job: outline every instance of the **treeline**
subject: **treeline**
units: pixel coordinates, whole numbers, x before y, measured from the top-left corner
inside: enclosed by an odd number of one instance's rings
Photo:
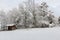
[[[31,1],[29,0],[25,2],[23,2],[23,3],[18,5],[18,8],[14,8],[7,13],[3,12],[5,11],[0,11],[0,15],[1,19],[0,17],[1,25],[1,29],[7,28],[6,27],[6,25],[11,24],[15,24],[16,25],[18,29],[23,28],[44,28],[49,27],[47,28],[52,27],[53,27],[57,25],[58,21],[58,17],[57,19],[54,15],[51,14],[53,13],[50,9],[49,11],[49,7],[46,2],[43,2],[38,4],[33,1],[35,0]]]

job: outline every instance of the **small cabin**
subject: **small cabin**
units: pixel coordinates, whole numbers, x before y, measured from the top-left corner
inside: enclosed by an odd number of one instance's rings
[[[17,29],[16,25],[14,24],[7,24],[7,30],[13,30]]]

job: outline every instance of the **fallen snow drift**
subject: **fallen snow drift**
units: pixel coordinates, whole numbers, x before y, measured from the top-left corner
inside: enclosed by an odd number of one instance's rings
[[[60,40],[60,28],[59,27],[57,28],[40,28],[28,29],[23,29],[11,31],[4,31],[0,32],[0,40]]]

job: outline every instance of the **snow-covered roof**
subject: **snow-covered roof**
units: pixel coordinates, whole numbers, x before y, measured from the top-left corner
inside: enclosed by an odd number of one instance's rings
[[[5,26],[12,26],[16,24],[14,24],[8,24]]]

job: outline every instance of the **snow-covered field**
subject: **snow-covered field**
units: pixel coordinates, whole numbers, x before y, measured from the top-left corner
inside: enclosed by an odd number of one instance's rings
[[[20,29],[12,31],[1,31],[0,34],[0,40],[60,40],[60,28],[58,27],[54,28],[36,28],[32,29],[34,28],[30,29]]]

